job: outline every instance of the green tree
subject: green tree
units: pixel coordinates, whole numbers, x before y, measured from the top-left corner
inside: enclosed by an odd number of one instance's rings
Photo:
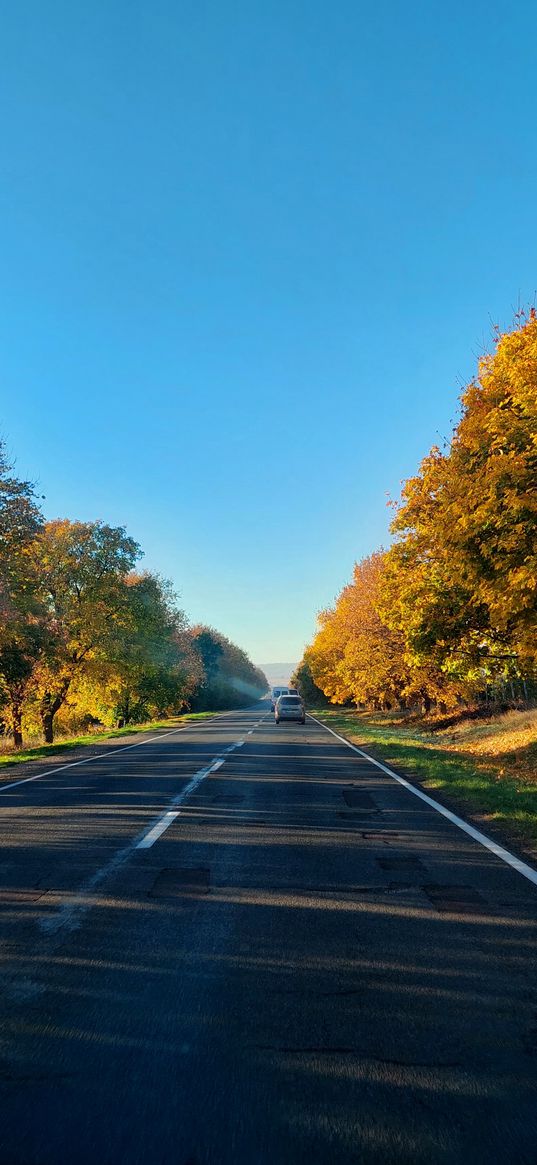
[[[59,520],[47,524],[33,544],[36,563],[40,571],[42,596],[47,612],[48,643],[32,676],[35,697],[37,698],[45,742],[53,742],[55,715],[64,703],[75,677],[90,664],[99,664],[107,659],[117,639],[118,627],[128,625],[128,609],[125,580],[140,554],[140,549],[122,528],[114,528],[100,522],[86,523]]]
[[[292,677],[292,685],[297,688],[305,703],[310,706],[323,706],[326,702],[326,698],[325,694],[319,686],[315,683],[308,654],[308,650],[306,650],[304,657],[295,670]]]
[[[203,710],[243,706],[259,698],[266,691],[268,684],[265,675],[252,664],[245,652],[216,630],[199,624],[191,630],[192,644],[201,662],[203,670],[203,679],[197,690],[193,695],[191,703],[196,710]]]
[[[22,746],[22,712],[27,691],[36,662],[39,658],[46,639],[45,612],[40,599],[39,575],[36,571],[32,551],[35,540],[42,529],[42,517],[36,499],[33,485],[14,476],[4,445],[0,441],[0,693],[4,707],[5,718],[12,733],[15,747]]]
[[[171,585],[151,573],[131,574],[126,579],[125,606],[121,623],[116,626],[116,635],[105,665],[112,674],[116,689],[115,707],[116,719],[125,724],[178,709],[186,703],[202,674],[191,647],[186,615],[179,609]]]

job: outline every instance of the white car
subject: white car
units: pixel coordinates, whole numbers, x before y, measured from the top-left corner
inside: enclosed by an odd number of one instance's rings
[[[299,695],[283,694],[277,700],[275,708],[275,723],[278,724],[284,720],[291,720],[300,721],[303,725],[305,722],[305,707]]]

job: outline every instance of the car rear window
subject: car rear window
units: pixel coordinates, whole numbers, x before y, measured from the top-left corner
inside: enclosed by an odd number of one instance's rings
[[[284,696],[281,700],[282,704],[287,705],[293,705],[300,702],[299,697],[297,696]]]

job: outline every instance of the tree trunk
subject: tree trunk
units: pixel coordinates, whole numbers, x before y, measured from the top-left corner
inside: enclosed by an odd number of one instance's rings
[[[54,734],[53,723],[54,713],[50,709],[42,713],[42,722],[43,734],[45,743],[49,744],[53,744]]]
[[[426,693],[422,697],[422,707],[424,715],[428,715],[431,709],[432,703],[430,698]]]
[[[23,743],[22,726],[22,705],[18,704],[14,704],[12,708],[12,724],[13,742],[16,749],[22,748]]]
[[[54,717],[64,700],[58,696],[52,697],[48,692],[42,701],[41,710],[41,717],[43,734],[45,743],[49,744],[53,743],[54,737]]]
[[[40,710],[43,734],[45,743],[53,743],[54,735],[54,716],[63,704],[67,696],[71,681],[71,677],[67,677],[60,685],[55,694],[46,691],[43,697]]]

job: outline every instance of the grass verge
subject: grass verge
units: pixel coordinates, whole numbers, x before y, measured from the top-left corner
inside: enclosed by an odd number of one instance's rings
[[[168,728],[169,729],[187,722],[206,719],[218,713],[211,712],[202,712],[200,713],[187,713],[170,719],[150,721],[144,724],[130,725],[121,729],[105,730],[61,740],[52,744],[46,744],[0,755],[0,768],[30,761],[37,758],[65,753],[85,745],[91,745],[111,739]]]
[[[446,737],[435,733],[427,725],[409,724],[388,714],[369,714],[347,709],[323,709],[313,713],[330,727],[427,790],[439,793],[442,800],[466,817],[472,817],[482,827],[488,826],[508,841],[537,859],[537,713],[529,714],[518,730],[502,718],[489,724],[488,733],[469,726],[466,735],[462,728]]]

